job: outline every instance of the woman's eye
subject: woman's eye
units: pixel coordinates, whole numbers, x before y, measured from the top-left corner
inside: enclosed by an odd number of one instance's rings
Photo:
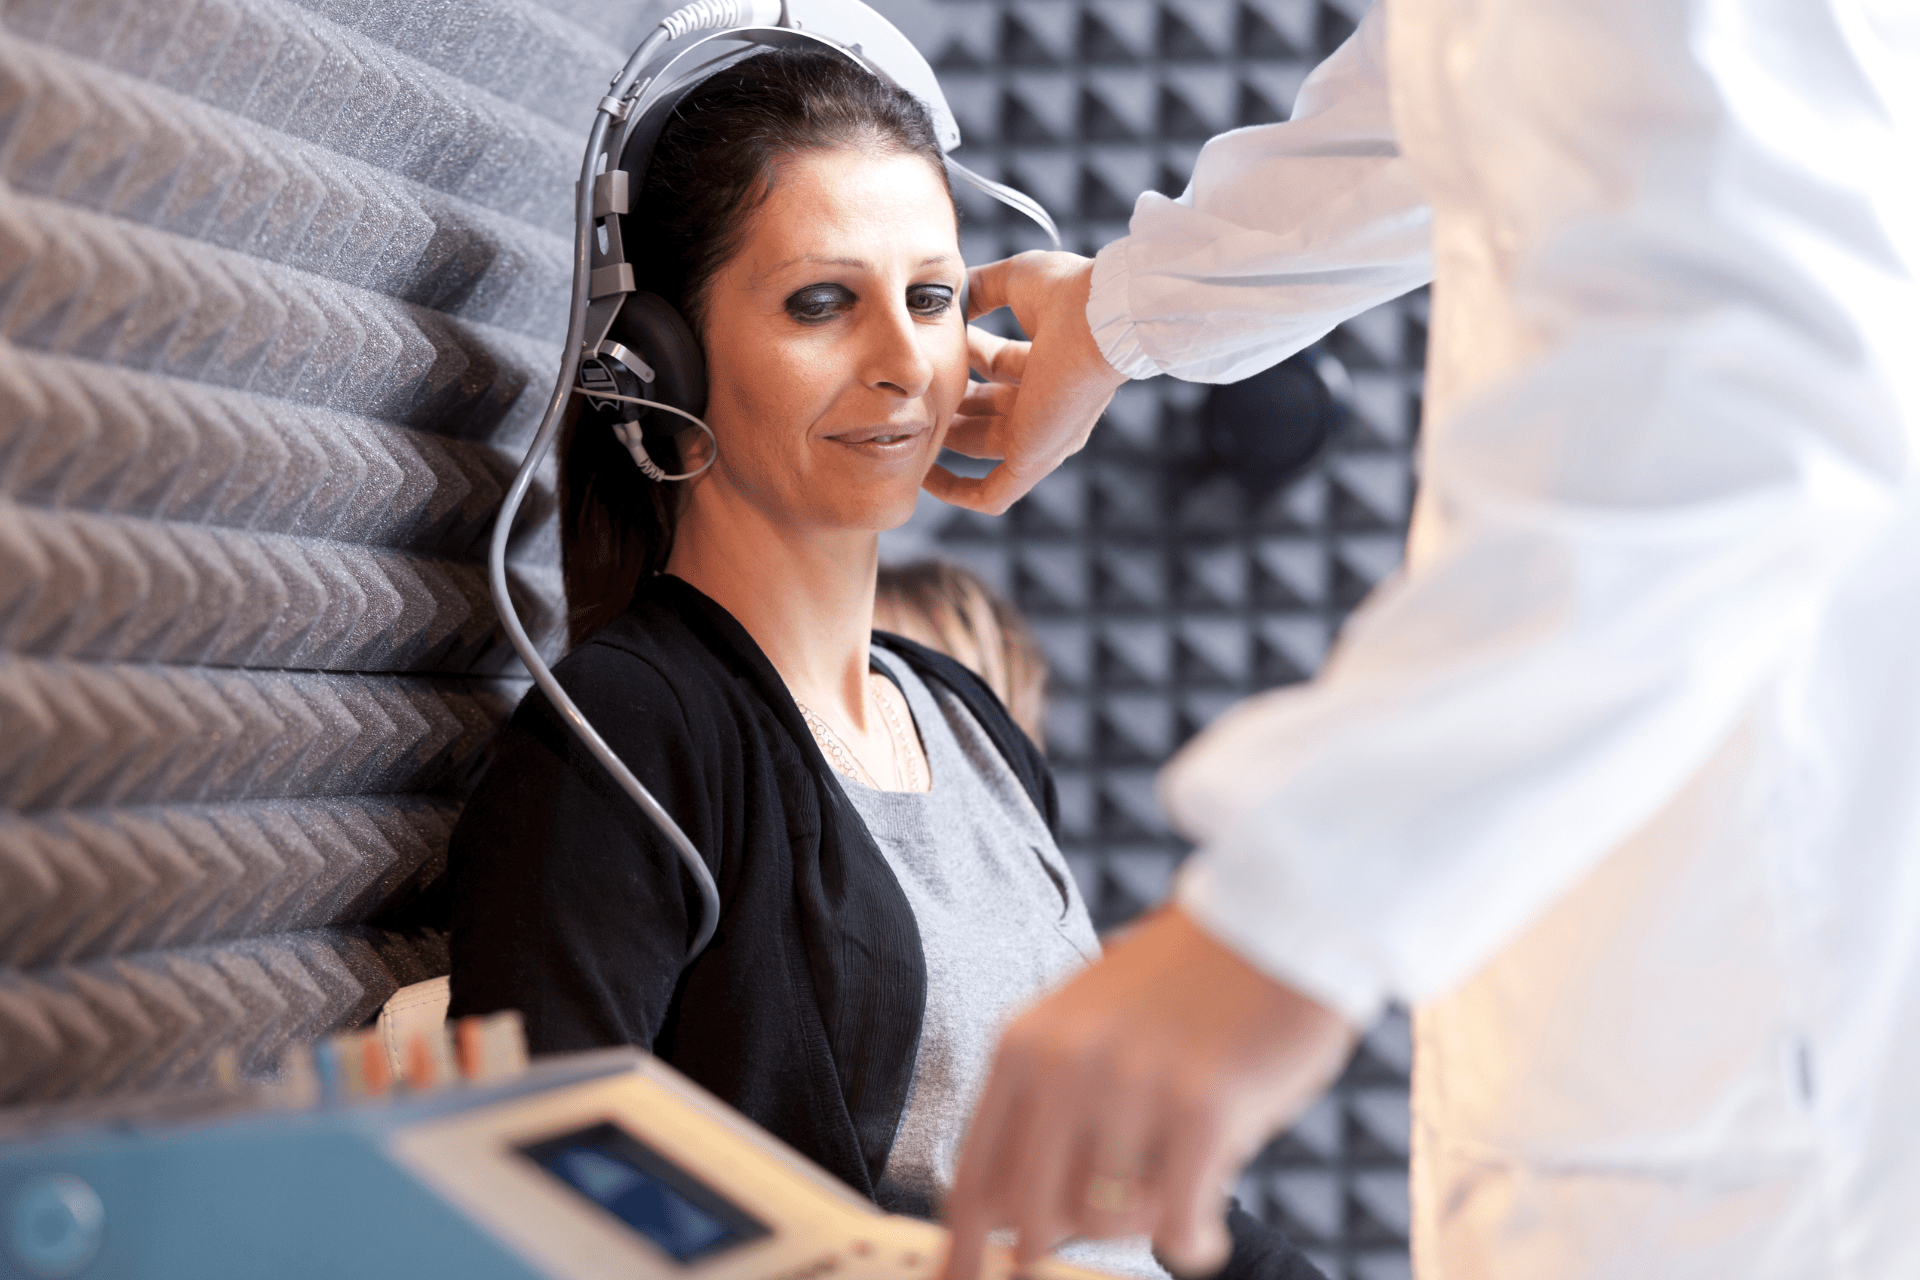
[[[954,291],[949,287],[941,285],[922,285],[909,289],[907,299],[909,308],[914,314],[928,317],[943,315],[952,306]]]
[[[805,322],[816,322],[826,320],[855,301],[852,292],[840,285],[816,285],[802,288],[788,297],[784,306],[792,318]]]

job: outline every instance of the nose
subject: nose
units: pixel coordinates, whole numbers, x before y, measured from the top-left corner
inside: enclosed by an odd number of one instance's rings
[[[903,297],[896,297],[891,307],[873,309],[867,314],[864,382],[868,387],[915,400],[927,392],[933,377],[935,366],[922,345],[939,333],[938,327],[918,323],[908,310]]]

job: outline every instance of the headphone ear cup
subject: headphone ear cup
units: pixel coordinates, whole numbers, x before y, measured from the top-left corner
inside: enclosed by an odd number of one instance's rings
[[[642,394],[647,398],[666,403],[698,417],[704,414],[707,397],[707,379],[703,353],[689,325],[676,309],[656,294],[640,291],[629,294],[609,329],[609,337],[635,351],[655,370],[655,379]]]

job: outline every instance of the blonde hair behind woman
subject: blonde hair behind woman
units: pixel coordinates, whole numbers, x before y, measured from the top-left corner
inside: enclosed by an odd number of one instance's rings
[[[970,570],[947,561],[927,559],[880,568],[874,610],[874,628],[895,633],[941,651],[966,665],[984,680],[1035,744],[1044,747],[1042,724],[1048,665],[1028,625],[1016,608]]]

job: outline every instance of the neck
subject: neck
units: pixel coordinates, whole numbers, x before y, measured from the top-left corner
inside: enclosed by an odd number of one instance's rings
[[[797,528],[778,523],[728,488],[702,480],[687,498],[666,570],[715,600],[739,621],[765,653],[797,702],[866,731],[870,705],[866,690],[878,553],[878,535],[869,531]]]

